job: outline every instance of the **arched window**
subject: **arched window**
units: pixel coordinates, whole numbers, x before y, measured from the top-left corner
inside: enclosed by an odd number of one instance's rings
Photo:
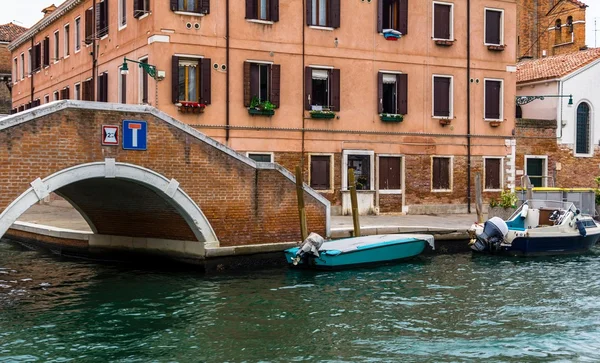
[[[557,19],[555,23],[555,44],[559,44],[562,43],[562,38],[561,34],[562,30],[562,24],[561,19]]]
[[[523,117],[522,114],[522,109],[520,105],[517,105],[516,108],[516,113],[515,117],[518,119],[521,119]]]
[[[569,33],[573,33],[573,17],[571,16],[570,15],[567,19],[567,28]]]
[[[578,106],[577,111],[576,136],[576,154],[588,154],[590,147],[590,107],[587,103],[583,102]]]

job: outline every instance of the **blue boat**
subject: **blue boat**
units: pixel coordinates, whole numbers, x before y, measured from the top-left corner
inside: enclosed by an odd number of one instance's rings
[[[295,266],[322,269],[329,269],[353,267],[361,265],[377,264],[395,262],[417,256],[423,252],[428,243],[434,249],[434,239],[432,235],[418,234],[378,235],[350,238],[326,242],[318,235],[312,233],[301,246],[289,249],[284,251],[287,260],[290,265]]]
[[[469,230],[471,250],[481,253],[517,256],[541,256],[584,253],[590,250],[600,240],[600,228],[591,216],[581,214],[572,202],[566,202],[543,200],[528,200],[522,204],[507,221],[494,217],[482,224],[475,224]]]

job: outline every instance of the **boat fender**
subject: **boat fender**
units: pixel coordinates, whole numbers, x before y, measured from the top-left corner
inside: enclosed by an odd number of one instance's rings
[[[524,204],[522,210],[520,217],[522,218],[526,218],[528,213],[528,210],[529,208],[527,204]]]
[[[581,236],[586,237],[587,233],[587,232],[584,225],[582,221],[578,220],[576,220],[576,225],[578,229]]]

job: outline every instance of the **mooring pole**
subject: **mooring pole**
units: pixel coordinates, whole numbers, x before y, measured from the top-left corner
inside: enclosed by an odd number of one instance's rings
[[[351,202],[353,222],[354,229],[353,234],[354,237],[360,237],[360,229],[359,216],[358,207],[357,194],[355,180],[354,169],[350,168],[348,171],[349,185],[351,197]]]
[[[482,211],[483,207],[481,178],[481,174],[480,173],[476,173],[475,178],[475,182],[476,202],[477,222],[479,223],[483,223],[483,213]]]
[[[304,195],[302,175],[301,167],[297,165],[296,170],[296,185],[298,204],[298,208],[300,220],[301,235],[302,241],[305,241],[308,236],[307,229],[307,224],[305,210],[304,199]]]

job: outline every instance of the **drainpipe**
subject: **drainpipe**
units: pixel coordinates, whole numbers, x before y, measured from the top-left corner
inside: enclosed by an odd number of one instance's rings
[[[470,41],[471,29],[470,18],[471,10],[470,5],[471,1],[467,0],[467,191],[467,203],[468,213],[471,213],[471,102],[470,95],[471,85],[470,81],[471,75],[470,58],[471,60],[470,49]]]
[[[301,143],[301,161],[302,171],[304,165],[305,143],[305,124],[304,107],[306,94],[305,75],[305,39],[306,21],[307,23],[306,14],[306,2],[303,1],[302,30],[302,78],[303,79],[302,84],[302,101],[301,106],[302,120]]]
[[[229,129],[230,121],[230,78],[229,74],[230,70],[229,65],[230,41],[229,37],[230,31],[229,6],[229,0],[226,0],[226,10],[225,8],[226,16],[226,59],[225,61],[227,70],[226,71],[226,129],[225,127],[226,134],[225,139],[227,145],[230,137],[230,127]]]
[[[91,96],[90,94],[91,101],[96,101],[96,86],[97,60],[97,49],[96,38],[97,34],[95,34],[97,28],[95,23],[96,15],[96,0],[93,0],[92,12],[92,16],[94,20],[94,28],[92,31],[92,85]]]
[[[30,96],[30,100],[32,108],[33,108],[34,96],[34,90],[35,92],[34,85],[34,79],[33,64],[33,60],[31,59],[30,58],[29,63],[31,65],[30,82],[30,90],[31,88]],[[33,54],[34,46],[34,34],[31,39],[31,45],[32,53],[30,54]],[[37,55],[36,58],[37,60]]]

